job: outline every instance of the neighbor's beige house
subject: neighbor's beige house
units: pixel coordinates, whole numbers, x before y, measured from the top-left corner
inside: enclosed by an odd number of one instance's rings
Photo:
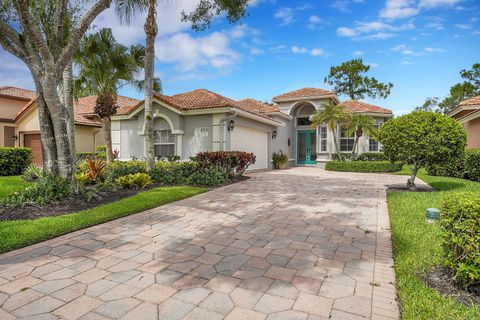
[[[40,140],[40,129],[38,117],[38,110],[36,100],[36,95],[34,91],[13,87],[0,87],[0,147],[28,147],[32,149],[33,161],[38,164],[42,164],[42,154]],[[101,122],[92,114],[85,114],[85,104],[91,105],[91,99],[81,98],[75,103],[75,132],[76,148],[77,152],[94,152],[96,147],[104,144],[103,133],[101,126]]]
[[[461,102],[458,107],[451,111],[449,115],[454,118],[461,123],[467,132],[467,148],[480,148],[480,96],[476,96]]]

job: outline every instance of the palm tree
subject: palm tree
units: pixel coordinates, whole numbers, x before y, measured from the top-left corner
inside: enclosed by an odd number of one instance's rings
[[[352,151],[352,155],[355,154],[359,139],[363,136],[364,133],[373,138],[376,139],[378,138],[378,130],[376,126],[376,121],[370,116],[365,115],[358,113],[354,113],[349,116],[346,124],[347,134],[351,135],[353,134],[355,135],[355,139]]]
[[[107,162],[113,161],[113,154],[111,138],[111,116],[115,115],[117,107],[116,100],[117,92],[120,87],[128,83],[138,86],[140,81],[137,78],[144,67],[145,49],[142,45],[134,45],[129,48],[117,42],[113,36],[110,29],[105,28],[94,34],[89,35],[84,38],[81,43],[75,60],[79,70],[78,78],[74,82],[74,89],[76,97],[91,95],[97,95],[95,110],[95,114],[103,120],[103,124],[107,153]]]
[[[337,139],[337,128],[340,123],[347,121],[349,116],[344,107],[340,105],[335,105],[331,100],[323,110],[318,111],[312,118],[312,128],[315,128],[324,124],[330,129],[333,135],[333,139],[335,146],[336,151],[340,160],[341,155]]]

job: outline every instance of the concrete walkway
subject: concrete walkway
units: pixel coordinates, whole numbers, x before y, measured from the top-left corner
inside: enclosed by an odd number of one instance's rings
[[[406,178],[392,175],[339,173],[313,168],[295,168],[283,171],[251,173],[251,179],[191,198],[77,232],[0,256],[0,319],[178,319],[214,320],[219,319],[286,319],[399,319],[399,310],[396,300],[395,280],[386,199],[386,186],[405,182]]]

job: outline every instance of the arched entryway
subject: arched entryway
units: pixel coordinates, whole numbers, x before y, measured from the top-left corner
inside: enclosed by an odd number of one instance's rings
[[[316,165],[317,153],[317,130],[311,127],[311,118],[317,111],[317,110],[314,104],[310,102],[300,102],[293,106],[290,111],[290,115],[293,116],[294,124],[296,164],[299,165]]]

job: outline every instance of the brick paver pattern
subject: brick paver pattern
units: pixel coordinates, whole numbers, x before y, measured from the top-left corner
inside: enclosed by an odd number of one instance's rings
[[[406,177],[389,175],[328,172],[317,168],[293,168],[288,170],[252,173],[249,180],[214,190],[207,193],[73,233],[0,256],[0,318],[4,320],[21,318],[32,319],[237,319],[295,320],[300,319],[399,319],[399,309],[396,299],[395,279],[386,198],[386,186],[405,182]]]

